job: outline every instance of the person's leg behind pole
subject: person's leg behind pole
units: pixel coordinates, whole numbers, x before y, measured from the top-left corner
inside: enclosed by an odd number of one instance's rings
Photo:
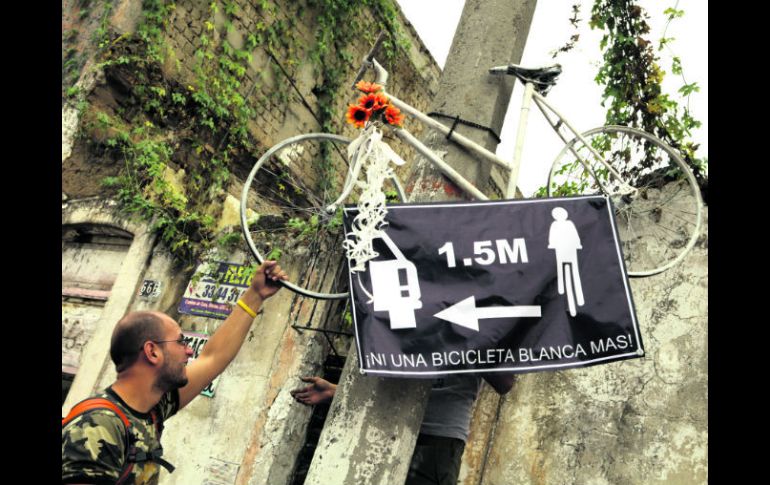
[[[465,444],[461,439],[423,435],[419,435],[411,461],[410,467],[405,485],[456,485]]]

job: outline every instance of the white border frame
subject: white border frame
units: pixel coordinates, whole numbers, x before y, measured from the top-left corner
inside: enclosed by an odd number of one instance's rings
[[[375,370],[364,368],[357,322],[355,299],[353,295],[353,284],[352,273],[348,270],[351,308],[357,349],[359,373],[365,374],[432,378],[430,377],[458,374],[477,374],[494,372],[523,373],[552,369],[557,370],[563,368],[586,367],[606,361],[624,360],[630,358],[641,357],[645,355],[638,322],[629,283],[628,276],[623,259],[619,236],[612,212],[612,204],[610,198],[604,195],[583,196],[495,201],[480,201],[464,203],[419,203],[388,206],[389,210],[394,209],[401,209],[435,207],[462,207],[482,205],[506,205],[551,202],[561,200],[599,199],[606,201],[606,209],[612,230],[619,265],[621,269],[625,292],[637,345],[637,351],[629,352],[572,363],[551,364],[535,366],[517,367],[500,367],[492,369],[471,369],[421,372],[405,371]],[[345,212],[357,209],[353,206],[343,208]]]

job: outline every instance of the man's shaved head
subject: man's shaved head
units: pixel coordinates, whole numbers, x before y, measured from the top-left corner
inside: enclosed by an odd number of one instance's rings
[[[129,367],[135,362],[144,343],[149,340],[163,340],[163,321],[159,313],[147,311],[138,311],[127,314],[118,322],[113,331],[110,348],[110,356],[116,367],[118,374]]]

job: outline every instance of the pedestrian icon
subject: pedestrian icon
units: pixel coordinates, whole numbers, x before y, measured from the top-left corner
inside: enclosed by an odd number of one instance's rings
[[[550,212],[554,220],[550,227],[548,243],[548,248],[555,250],[557,269],[557,288],[560,295],[566,294],[569,312],[572,317],[576,316],[576,302],[579,307],[585,304],[578,265],[577,249],[582,249],[581,241],[574,223],[568,219],[568,212],[563,207],[556,207]]]

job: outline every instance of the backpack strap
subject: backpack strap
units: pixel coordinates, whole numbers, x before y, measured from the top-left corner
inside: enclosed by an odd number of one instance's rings
[[[62,425],[63,427],[78,416],[94,409],[111,409],[120,419],[124,426],[124,434],[126,442],[126,458],[123,469],[115,485],[121,484],[126,480],[134,466],[135,461],[129,459],[132,453],[136,451],[133,433],[129,432],[131,424],[124,412],[113,402],[109,399],[96,397],[92,397],[84,400],[75,405],[70,411],[66,417],[62,419]]]
[[[108,399],[95,397],[93,398],[87,398],[74,406],[66,417],[62,419],[62,426],[66,425],[76,417],[84,413],[93,409],[107,408],[110,409],[116,413],[123,423],[126,429],[128,430],[130,426],[130,422],[125,414],[117,405]]]
[[[163,450],[161,446],[148,453],[138,449],[136,447],[132,447],[130,451],[127,460],[138,463],[146,461],[151,461],[157,463],[167,469],[168,473],[172,473],[176,468],[170,463],[162,458]]]
[[[158,438],[160,441],[164,427],[163,423],[158,419],[156,410],[153,408],[150,412],[152,422],[155,427],[158,434]]]
[[[161,458],[163,451],[162,445],[158,446],[160,447],[151,452],[151,456],[147,459],[155,462],[167,469],[168,472],[171,473],[176,469],[172,464],[165,460]],[[163,432],[164,426],[162,421],[158,419],[156,410],[152,408],[151,413],[151,418],[156,428],[158,434],[158,438],[159,442]]]

